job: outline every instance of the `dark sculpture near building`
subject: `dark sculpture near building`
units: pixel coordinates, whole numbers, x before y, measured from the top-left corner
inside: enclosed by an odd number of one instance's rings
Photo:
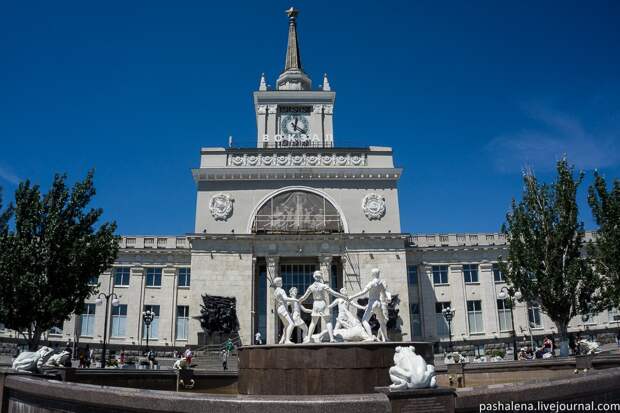
[[[236,297],[227,297],[215,296],[204,294],[202,297],[204,302],[201,306],[201,315],[200,319],[202,327],[208,335],[215,333],[226,334],[236,333],[239,328],[239,324],[236,312]]]

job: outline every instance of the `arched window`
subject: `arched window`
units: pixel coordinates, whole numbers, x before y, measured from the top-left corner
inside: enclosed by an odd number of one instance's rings
[[[288,191],[276,195],[264,203],[259,209],[255,217],[252,229],[254,233],[296,233],[300,232],[313,233],[327,233],[344,232],[342,221],[337,209],[330,202],[320,195],[305,191]]]

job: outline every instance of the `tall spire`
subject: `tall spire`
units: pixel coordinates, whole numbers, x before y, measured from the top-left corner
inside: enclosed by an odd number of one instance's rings
[[[301,60],[299,50],[298,42],[297,38],[296,21],[296,17],[300,12],[292,7],[286,11],[286,15],[287,14],[289,18],[289,22],[288,41],[286,54],[285,67],[285,71],[289,70],[294,69],[302,70]]]
[[[298,42],[296,21],[299,11],[293,7],[285,11],[289,18],[288,38],[284,72],[282,72],[277,81],[277,90],[311,90],[311,81],[307,75],[303,72],[300,55]]]

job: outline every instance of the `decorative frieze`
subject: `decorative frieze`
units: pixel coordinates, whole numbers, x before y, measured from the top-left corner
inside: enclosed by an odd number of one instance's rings
[[[317,153],[268,153],[264,154],[246,153],[231,154],[228,158],[227,165],[234,167],[319,167],[323,166],[332,167],[358,167],[367,165],[367,159],[365,155],[361,153],[327,153],[323,154]]]

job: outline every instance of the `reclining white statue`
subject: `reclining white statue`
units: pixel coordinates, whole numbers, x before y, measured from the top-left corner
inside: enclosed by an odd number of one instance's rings
[[[53,354],[54,350],[51,348],[43,346],[35,352],[24,352],[20,353],[14,361],[12,366],[15,370],[23,372],[31,372],[35,373],[39,371]]]
[[[434,365],[428,365],[424,359],[419,355],[415,353],[415,347],[411,346],[405,347],[399,347],[395,348],[394,359],[394,366],[389,369],[389,374],[393,384],[389,386],[392,390],[415,389],[437,387],[435,373]]]
[[[46,367],[64,367],[66,361],[70,358],[71,354],[67,351],[63,351],[63,352],[56,354],[52,355],[47,361],[44,365]]]

